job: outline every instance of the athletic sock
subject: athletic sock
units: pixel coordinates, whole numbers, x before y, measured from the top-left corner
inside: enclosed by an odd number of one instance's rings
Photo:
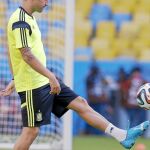
[[[114,125],[110,123],[106,129],[105,132],[106,133],[111,136],[113,137],[120,142],[126,139],[127,131],[125,130],[120,129],[115,126]]]

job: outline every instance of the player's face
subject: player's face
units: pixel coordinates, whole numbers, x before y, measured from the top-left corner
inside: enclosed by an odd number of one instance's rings
[[[43,12],[41,11],[45,8],[44,7],[48,5],[48,0],[33,0],[33,7],[34,11],[41,12]]]

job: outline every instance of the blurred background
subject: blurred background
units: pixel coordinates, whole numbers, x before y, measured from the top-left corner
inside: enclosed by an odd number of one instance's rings
[[[74,82],[74,89],[78,93],[87,98],[92,107],[118,126],[122,128],[127,128],[127,120],[131,120],[131,126],[132,126],[146,119],[148,115],[147,112],[139,108],[136,101],[136,93],[138,88],[145,82],[149,82],[150,78],[149,76],[150,70],[149,65],[150,57],[149,53],[150,53],[150,0],[133,0],[129,1],[125,0],[81,0],[76,0],[75,35],[75,59]],[[82,123],[78,128],[74,128],[74,134],[101,134],[87,125],[74,114],[74,124]]]
[[[73,74],[73,88],[76,93],[86,98],[91,107],[104,116],[115,125],[126,130],[129,119],[132,127],[147,119],[150,119],[150,113],[138,107],[136,100],[136,94],[139,87],[143,84],[150,81],[150,0],[76,0],[74,3],[74,25],[74,41],[73,54],[74,60],[72,60],[74,65]],[[64,37],[66,27],[65,24],[65,0],[50,1],[55,4],[52,8],[47,9],[46,12],[41,15],[36,15],[39,26],[42,32],[42,37],[48,59],[48,68],[57,65],[58,69],[63,68],[64,62],[62,54],[65,48],[64,43]],[[121,146],[114,140],[108,137],[101,132],[91,127],[87,124],[73,111],[73,133],[74,139],[73,146],[73,150],[96,150],[100,149],[107,150],[121,150]],[[18,0],[0,0],[0,76],[1,90],[7,84],[11,77],[6,56],[7,44],[6,28],[8,16],[19,6]],[[10,103],[6,104],[2,98],[0,98],[0,107],[1,115],[9,109],[8,113],[19,112],[18,102],[11,101],[17,97],[15,93],[11,99],[7,98]],[[140,148],[143,143],[145,148],[136,150],[148,150],[150,134],[150,130],[148,130],[139,141]],[[57,70],[53,70],[61,76],[65,75]],[[55,61],[57,57],[60,61]],[[10,105],[13,110],[9,110]],[[4,131],[0,130],[3,135]],[[20,129],[20,125],[16,127]],[[53,52],[54,49],[58,51]],[[2,123],[0,127],[2,129]],[[109,142],[110,146],[107,146]]]
[[[149,77],[150,70],[149,66],[150,60],[150,37],[150,0],[129,0],[131,1],[123,0],[76,0],[75,35],[75,58],[74,81],[74,87],[75,91],[88,99],[89,104],[97,111],[103,115],[117,126],[124,129],[126,128],[129,120],[131,121],[131,126],[134,126],[144,120],[149,118],[149,112],[137,107],[136,96],[137,89],[144,83],[150,81],[150,75]],[[90,127],[74,113],[74,135],[99,135],[104,136],[104,134]],[[150,137],[149,131],[143,136],[146,138]],[[107,149],[113,149],[112,147]],[[104,144],[106,147],[107,143]]]

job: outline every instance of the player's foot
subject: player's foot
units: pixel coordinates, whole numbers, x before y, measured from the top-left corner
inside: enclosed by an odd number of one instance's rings
[[[137,138],[142,135],[145,130],[149,127],[150,123],[149,121],[146,121],[144,122],[139,125],[127,130],[127,135],[125,140],[121,142],[120,142],[123,147],[127,149],[131,149],[133,145],[134,145]]]

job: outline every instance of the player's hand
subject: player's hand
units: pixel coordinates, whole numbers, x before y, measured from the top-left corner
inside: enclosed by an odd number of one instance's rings
[[[55,95],[54,94],[60,95],[59,94],[61,91],[60,85],[58,81],[55,76],[56,75],[52,75],[50,79],[49,78],[51,90],[50,93],[51,94]]]
[[[7,85],[5,89],[0,91],[0,96],[9,96],[12,92],[13,94],[13,92],[15,89],[14,80],[10,80],[12,81]]]

